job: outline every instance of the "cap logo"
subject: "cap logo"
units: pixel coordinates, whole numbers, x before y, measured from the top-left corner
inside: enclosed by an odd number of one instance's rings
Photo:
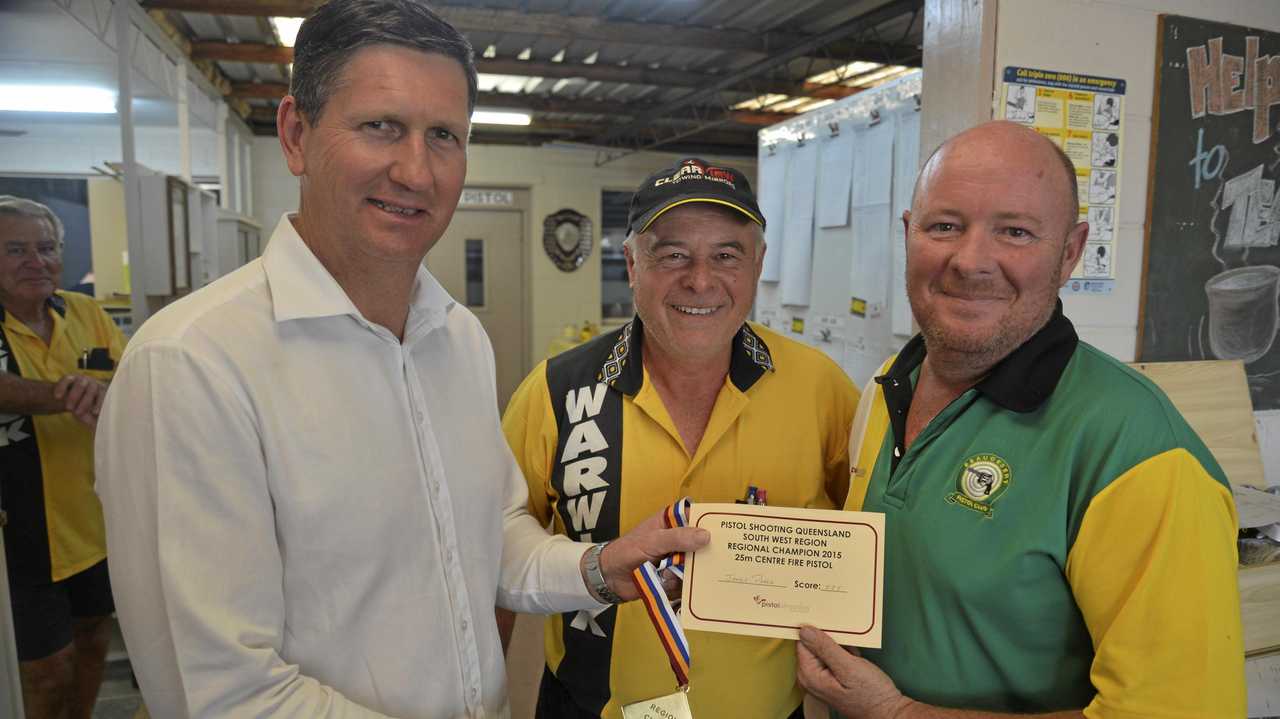
[[[732,188],[737,189],[732,173],[727,170],[716,167],[704,167],[691,161],[684,164],[672,176],[659,178],[654,183],[655,188],[663,185],[677,183],[690,179],[700,179],[717,181],[727,185]]]

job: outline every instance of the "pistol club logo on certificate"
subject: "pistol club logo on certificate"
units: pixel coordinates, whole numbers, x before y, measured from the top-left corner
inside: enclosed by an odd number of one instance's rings
[[[844,645],[878,648],[881,644],[884,534],[884,514],[737,504],[693,504],[689,525],[709,530],[712,538],[708,546],[688,556],[680,624],[686,629],[796,639],[800,623],[816,626]]]

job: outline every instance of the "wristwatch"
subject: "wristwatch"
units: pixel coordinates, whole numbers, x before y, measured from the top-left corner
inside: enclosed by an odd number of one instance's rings
[[[608,604],[618,604],[622,602],[622,598],[609,587],[603,575],[600,564],[600,555],[608,542],[594,544],[585,554],[585,574],[588,586],[592,594],[601,601]]]

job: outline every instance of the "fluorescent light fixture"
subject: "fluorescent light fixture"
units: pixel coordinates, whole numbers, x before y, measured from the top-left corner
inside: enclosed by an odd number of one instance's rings
[[[276,30],[281,44],[286,47],[294,47],[296,36],[304,18],[290,17],[271,17],[270,21]]]
[[[96,114],[116,114],[116,91],[99,87],[64,85],[34,85],[2,84],[0,88],[0,111],[77,113]]]
[[[811,102],[813,98],[805,97],[791,97],[783,101],[766,106],[764,109],[774,112],[782,112],[793,111],[800,106],[804,105]]]
[[[788,95],[778,94],[765,94],[752,99],[740,102],[733,106],[733,109],[750,111],[754,110],[758,110],[782,101],[788,98]]]
[[[501,75],[485,73],[478,73],[478,88],[480,92],[495,92],[509,94],[517,94],[525,92],[528,87],[537,87],[545,78],[520,75]]]
[[[887,82],[900,76],[911,72],[912,68],[901,66],[886,66],[879,70],[862,76],[850,82],[849,85],[856,88],[870,88]]]
[[[804,82],[819,84],[829,84],[841,82],[884,66],[878,63],[866,61],[854,61],[831,70],[808,77]]]
[[[531,124],[531,114],[527,112],[481,110],[477,109],[472,113],[472,124],[513,125],[511,126],[527,126]]]

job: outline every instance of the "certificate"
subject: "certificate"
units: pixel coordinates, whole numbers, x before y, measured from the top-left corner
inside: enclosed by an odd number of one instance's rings
[[[881,646],[884,540],[884,514],[737,504],[693,504],[688,525],[707,529],[712,536],[709,545],[688,556],[682,595],[681,625],[686,629],[796,639],[799,624],[810,624],[829,633],[839,644],[877,648]]]

